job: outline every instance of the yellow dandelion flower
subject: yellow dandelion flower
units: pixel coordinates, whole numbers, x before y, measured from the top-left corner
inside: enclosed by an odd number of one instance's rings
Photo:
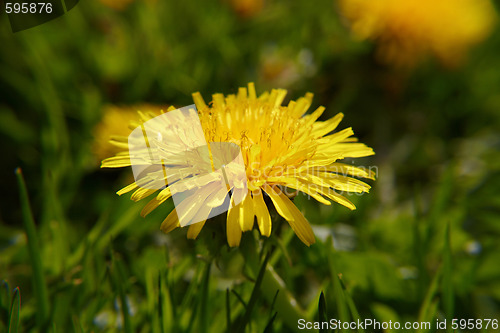
[[[230,246],[238,246],[243,232],[253,229],[255,221],[262,236],[270,236],[272,227],[268,205],[273,205],[278,213],[286,220],[302,242],[309,246],[316,241],[309,223],[290,198],[299,191],[328,206],[331,200],[354,210],[354,204],[340,194],[344,192],[369,192],[369,185],[353,177],[374,179],[374,174],[369,170],[338,162],[343,159],[368,156],[374,154],[372,149],[357,141],[351,128],[334,132],[343,117],[341,113],[326,121],[317,121],[325,109],[320,107],[310,114],[306,114],[312,102],[313,95],[309,93],[295,101],[291,101],[285,106],[281,106],[287,91],[280,88],[257,96],[254,85],[250,83],[247,88],[240,88],[236,95],[215,94],[211,103],[207,105],[199,92],[193,95],[206,142],[225,142],[235,144],[240,148],[246,177],[245,195],[240,203],[229,208],[226,223],[227,240]],[[137,201],[156,193],[155,197],[144,207],[141,215],[145,216],[172,196],[174,184],[168,184],[166,175],[162,181],[169,185],[159,191],[153,188],[142,188],[135,182],[117,192],[119,195],[133,191],[131,199]],[[103,161],[102,167],[126,167],[131,165],[129,152],[123,152]],[[175,208],[162,223],[161,231],[168,232],[180,226],[179,219]],[[221,202],[221,197],[215,199],[216,193],[210,193],[210,186],[197,193],[197,202],[211,202],[208,206],[213,207],[215,202]],[[206,221],[189,225],[188,238],[197,238]],[[146,112],[140,114],[143,123],[153,118],[158,113]],[[126,147],[128,142],[126,137],[114,138],[119,146]],[[160,141],[171,134],[160,130],[157,134]],[[184,185],[192,187],[195,177],[188,178]],[[221,191],[226,196],[231,189]],[[200,214],[201,209],[188,214]],[[132,125],[140,127],[141,121]],[[176,109],[171,107],[166,112]],[[199,209],[193,205],[193,210]]]
[[[377,57],[383,62],[403,67],[409,67],[413,66],[427,56],[432,55],[441,60],[444,64],[452,66],[460,62],[469,48],[485,39],[491,31],[496,18],[495,9],[489,0],[375,0],[339,0],[341,12],[351,23],[351,30],[357,38],[375,40],[378,44]]]

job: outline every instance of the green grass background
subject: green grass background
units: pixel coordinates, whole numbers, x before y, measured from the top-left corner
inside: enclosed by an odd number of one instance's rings
[[[227,1],[136,1],[120,12],[95,1],[84,1],[61,18],[13,35],[5,12],[0,15],[0,137],[1,141],[0,270],[0,332],[297,332],[297,318],[350,320],[360,318],[406,322],[486,318],[500,320],[500,56],[500,30],[498,26],[488,40],[471,51],[467,63],[451,71],[430,60],[409,74],[375,62],[373,44],[353,41],[332,1],[266,1],[262,10],[251,17],[241,17]],[[344,111],[343,128],[352,126],[357,136],[376,151],[375,156],[354,161],[358,165],[377,167],[378,176],[369,195],[348,197],[359,207],[354,213],[338,205],[322,206],[299,195],[295,201],[315,228],[318,243],[307,249],[284,222],[275,221],[272,237],[266,241],[255,233],[245,233],[241,248],[229,249],[216,226],[204,228],[198,241],[186,240],[186,230],[177,230],[166,236],[159,231],[160,223],[173,206],[167,202],[145,219],[138,215],[145,202],[135,203],[114,193],[130,178],[131,170],[101,170],[92,151],[94,126],[100,121],[105,104],[130,105],[145,103],[192,105],[191,93],[198,90],[208,99],[213,92],[234,93],[250,81],[256,82],[258,92],[271,88],[287,88],[293,100],[308,91],[316,93],[312,108],[323,105],[327,108],[322,120]]]

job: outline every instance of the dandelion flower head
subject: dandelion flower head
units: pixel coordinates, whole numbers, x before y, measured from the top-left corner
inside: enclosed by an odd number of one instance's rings
[[[254,85],[250,83],[247,88],[241,88],[233,95],[214,94],[211,102],[207,104],[199,92],[193,95],[206,142],[228,142],[240,147],[246,175],[247,192],[242,202],[228,209],[226,223],[227,240],[230,246],[238,246],[243,232],[253,230],[255,222],[262,236],[270,236],[272,228],[270,209],[271,205],[289,224],[301,241],[309,246],[315,242],[314,234],[309,223],[291,199],[298,191],[328,206],[332,201],[354,210],[354,204],[341,194],[345,192],[369,192],[370,186],[354,177],[374,179],[374,175],[370,170],[339,162],[345,158],[357,158],[374,154],[372,149],[357,141],[351,128],[335,131],[343,117],[341,113],[326,121],[317,121],[326,108],[320,107],[308,114],[313,95],[309,93],[297,100],[290,101],[286,106],[282,105],[287,92],[281,88],[257,95]],[[141,212],[144,217],[172,196],[170,189],[172,184],[161,190],[142,188],[135,182],[117,192],[121,194],[133,191],[132,200],[137,201],[155,194]],[[102,162],[102,167],[127,167],[131,165],[129,153],[123,152]],[[168,232],[180,226],[175,208],[162,223],[161,230]],[[189,225],[188,238],[196,238],[207,221]],[[115,137],[114,143],[123,148],[127,148],[127,137]],[[141,121],[146,121],[159,115],[155,112],[140,113]],[[200,203],[212,200],[211,194],[197,195]],[[166,112],[176,109],[171,106]],[[138,126],[139,121],[131,126]]]

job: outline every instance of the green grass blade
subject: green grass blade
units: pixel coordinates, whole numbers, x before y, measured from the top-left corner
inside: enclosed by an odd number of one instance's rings
[[[240,332],[244,332],[246,325],[250,322],[253,309],[256,304],[261,292],[260,290],[268,262],[272,252],[268,252],[265,257],[262,263],[256,280],[254,286],[253,290],[244,315],[240,323],[238,331]]]
[[[7,282],[8,281],[2,280],[0,283],[0,307],[10,305],[10,298],[11,300],[10,292],[10,288]]]
[[[362,321],[362,320],[353,300],[346,288],[341,278],[339,276],[338,279],[340,283],[349,309],[352,317],[353,317],[354,321]],[[358,332],[366,332],[361,328],[362,327],[358,328]]]
[[[309,318],[287,288],[282,278],[276,273],[272,267],[268,265],[262,283],[262,293],[263,295],[269,303],[275,302],[275,307],[279,317],[291,331],[300,332],[297,325],[298,320],[304,318],[308,320]],[[275,294],[279,289],[279,294]]]
[[[208,313],[207,304],[208,300],[209,286],[211,266],[211,262],[208,262],[204,273],[202,282],[201,291],[200,305],[199,326],[199,332],[204,333],[208,332]]]
[[[449,323],[453,319],[454,311],[454,299],[453,282],[452,257],[450,245],[450,225],[448,222],[446,226],[444,245],[443,258],[443,270],[442,287],[443,307],[446,317],[446,318]],[[448,325],[448,332],[453,332],[450,325]]]
[[[426,288],[426,284],[430,282],[427,273],[426,275],[424,252],[425,246],[422,237],[423,213],[421,191],[419,187],[415,188],[414,205],[414,218],[412,226],[413,228],[413,248],[414,258],[415,264],[417,268],[421,275],[417,281],[418,295],[424,297]]]
[[[123,331],[126,333],[132,333],[133,331],[131,322],[130,318],[129,307],[127,300],[126,293],[126,280],[127,282],[125,271],[123,265],[122,260],[116,256],[111,252],[111,270],[109,276],[114,289],[120,301],[120,307],[121,313],[123,320]]]
[[[163,296],[162,278],[162,274],[158,274],[158,292],[159,290],[158,297],[158,309],[157,307],[158,312],[160,331],[161,332],[165,332],[165,327],[162,314],[163,314],[163,307],[164,307],[162,294]]]
[[[6,281],[1,281],[0,284],[0,329],[5,328],[7,327],[2,325],[8,325],[9,319],[9,315],[11,303],[10,287]]]
[[[19,329],[20,323],[20,292],[19,288],[16,288],[14,292],[11,309],[10,313],[9,326],[9,333],[17,333]]]
[[[20,198],[23,217],[23,224],[27,238],[27,244],[33,273],[32,280],[33,278],[34,291],[37,302],[37,316],[38,326],[41,328],[47,323],[49,314],[49,301],[46,284],[43,272],[42,260],[41,260],[39,244],[34,220],[31,209],[25,182],[22,173],[21,168],[17,168],[15,172],[17,177],[18,185],[20,193]]]
[[[276,292],[272,302],[271,301],[270,312],[270,317],[274,316],[273,313],[275,307],[276,301],[278,297],[279,293],[280,289],[276,290]]]
[[[238,300],[243,306],[246,310],[247,306],[247,304],[239,293],[233,289],[233,290],[230,291],[235,295]]]
[[[120,302],[121,304],[121,311],[123,318],[123,324],[124,332],[127,333],[131,333],[133,332],[130,315],[129,309],[129,305],[127,300],[126,293],[124,287],[120,282],[120,281],[124,281],[126,278],[123,274],[119,274],[121,275],[120,277],[116,277],[117,279],[116,281],[118,286]]]
[[[319,318],[318,318],[320,323],[328,321],[327,320],[326,307],[326,303],[323,291],[322,291],[319,298],[318,307],[318,314]],[[319,333],[327,333],[327,330],[322,328],[321,327]]]
[[[225,298],[226,304],[226,322],[227,332],[230,333],[231,325],[231,315],[230,296],[230,291],[228,287],[226,290],[226,300]]]
[[[270,307],[270,314],[268,322],[264,330],[264,333],[270,333],[274,331],[273,326],[274,320],[276,319],[278,312],[273,309],[275,309],[275,305],[279,292],[279,288],[276,292],[273,300]]]
[[[125,292],[122,288],[120,288],[119,297],[120,297],[121,305],[121,311],[123,318],[123,322],[124,332],[128,333],[132,333],[133,332],[131,324],[129,309]]]
[[[275,319],[277,315],[277,313],[276,311],[272,317],[271,317],[264,330],[264,333],[270,333],[274,332],[273,328],[273,324]]]
[[[350,320],[349,311],[347,303],[340,280],[339,276],[337,272],[333,263],[333,259],[331,253],[326,253],[326,256],[330,272],[330,274],[333,285],[334,294],[336,302],[338,319],[343,322]],[[333,249],[332,238],[329,238],[325,245],[325,249]]]
[[[350,321],[349,314],[354,321],[362,320],[355,304],[339,274],[338,274],[334,264],[332,256],[327,253],[327,258],[331,276],[333,281],[334,289],[336,297],[339,314],[339,319],[342,321]],[[329,239],[326,246],[327,249],[332,249],[333,252],[332,238]],[[365,332],[363,328],[358,328],[358,332]]]
[[[199,284],[195,282],[203,279],[203,269],[204,267],[202,262],[198,266],[197,271],[194,276],[192,280],[195,283],[190,283],[190,286],[187,291],[183,298],[185,301],[180,309],[180,313],[186,313],[190,314],[184,318],[189,320],[186,331],[184,332],[197,332],[194,328],[194,324],[199,322],[197,321],[198,311],[200,310],[200,306],[198,306],[200,301],[199,296]],[[193,306],[190,304],[195,304],[192,311],[189,309]],[[186,326],[185,320],[181,325]],[[181,314],[179,317],[183,316]],[[173,289],[172,292],[173,295]]]
[[[419,312],[418,319],[419,322],[427,321],[431,321],[436,312],[435,309],[435,303],[434,298],[436,295],[438,290],[439,284],[442,274],[442,265],[436,273],[428,289],[421,307]],[[422,330],[417,331],[422,333]]]
[[[175,290],[175,285],[168,283],[168,271],[165,270],[161,270],[158,277],[158,309],[157,313],[159,321],[160,332],[174,331],[178,329],[178,325],[180,325],[179,320],[174,320],[180,318],[176,316],[173,291]]]

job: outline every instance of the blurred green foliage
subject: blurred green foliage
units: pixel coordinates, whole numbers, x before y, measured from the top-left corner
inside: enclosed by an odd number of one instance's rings
[[[62,332],[217,332],[244,327],[250,332],[297,331],[296,318],[303,316],[309,320],[371,318],[381,321],[431,321],[455,318],[500,318],[500,68],[500,29],[473,51],[461,68],[447,69],[430,60],[411,72],[403,72],[375,63],[373,45],[352,40],[332,1],[267,1],[252,13],[236,7],[235,1],[132,1],[120,11],[96,2],[82,2],[63,17],[38,27],[12,34],[5,14],[0,14],[0,136],[2,144],[0,219],[0,279],[7,281],[0,288],[0,331],[16,331],[20,315],[19,331]],[[344,111],[343,127],[352,126],[360,140],[375,149],[377,156],[356,161],[356,165],[375,166],[379,177],[369,195],[350,197],[359,208],[353,212],[337,205],[322,206],[300,195],[294,200],[314,226],[318,242],[307,249],[285,224],[273,224],[273,236],[265,242],[255,232],[245,234],[241,249],[228,249],[217,227],[203,229],[198,241],[186,240],[185,229],[164,236],[158,227],[173,205],[165,204],[143,220],[138,213],[144,205],[114,194],[126,183],[131,171],[101,170],[92,152],[93,130],[107,104],[127,105],[142,103],[192,105],[190,94],[197,90],[207,97],[214,92],[232,93],[252,80],[260,91],[275,87],[287,88],[291,99],[311,90],[316,95],[313,106],[325,105],[325,118]],[[15,167],[23,168],[30,204],[18,196]],[[275,248],[267,269],[261,269],[267,249]],[[49,291],[45,302],[39,288]],[[28,221],[33,214],[36,231]],[[33,264],[33,251],[40,265]]]

